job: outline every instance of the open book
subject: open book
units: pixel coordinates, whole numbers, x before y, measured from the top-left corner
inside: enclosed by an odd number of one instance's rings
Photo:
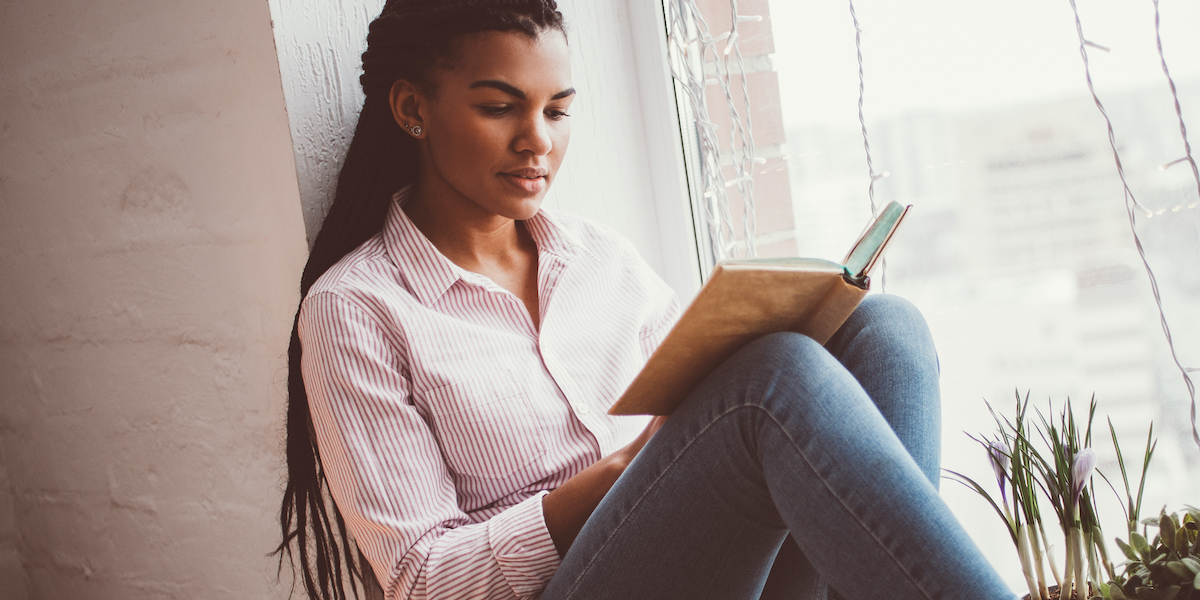
[[[822,344],[826,343],[856,308],[869,289],[869,275],[909,208],[893,202],[883,209],[840,264],[827,260],[804,258],[737,260],[721,262],[677,323],[609,413],[616,415],[648,414],[669,415],[703,379],[726,359],[750,341],[771,333],[789,331],[805,334]]]

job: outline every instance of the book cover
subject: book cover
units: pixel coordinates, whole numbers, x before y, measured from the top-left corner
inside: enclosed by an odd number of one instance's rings
[[[615,415],[649,414],[660,415],[670,414],[704,377],[744,345],[761,336],[782,331],[802,333],[823,344],[829,339],[856,308],[869,289],[869,276],[909,208],[893,202],[884,208],[851,248],[842,263],[810,258],[759,259],[725,261],[720,264],[624,394],[608,411]]]

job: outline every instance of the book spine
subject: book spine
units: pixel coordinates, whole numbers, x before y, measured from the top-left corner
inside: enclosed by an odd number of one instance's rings
[[[858,306],[868,291],[844,280],[838,280],[831,287],[822,300],[807,319],[801,322],[804,326],[798,332],[806,335],[823,345],[831,338]]]

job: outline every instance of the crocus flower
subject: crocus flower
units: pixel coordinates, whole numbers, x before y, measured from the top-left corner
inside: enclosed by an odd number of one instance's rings
[[[1010,457],[1011,451],[1003,441],[997,440],[989,442],[988,452],[990,461],[994,471],[1001,493],[1003,500],[1007,503],[1006,490],[1006,482],[1008,478],[1008,472],[1010,464]]]
[[[1091,448],[1083,448],[1076,456],[1073,462],[1071,470],[1072,484],[1072,503],[1077,505],[1082,491],[1085,486],[1087,481],[1091,476],[1096,464],[1096,456],[1094,452]]]

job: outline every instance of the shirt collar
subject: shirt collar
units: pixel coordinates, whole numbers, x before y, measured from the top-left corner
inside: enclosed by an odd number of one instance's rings
[[[413,223],[402,208],[413,187],[409,185],[394,194],[382,234],[386,249],[416,297],[424,305],[429,306],[436,302],[445,292],[459,280],[475,281],[483,277],[463,269],[444,256]],[[544,255],[548,254],[556,256],[565,262],[571,261],[579,250],[587,251],[574,234],[562,226],[557,219],[540,209],[535,216],[525,222],[539,250],[539,265],[544,264]]]
[[[572,260],[578,251],[588,251],[573,232],[563,226],[557,217],[543,209],[539,209],[538,213],[534,217],[524,222],[527,228],[539,249],[539,258],[546,253],[553,254],[566,261]]]

